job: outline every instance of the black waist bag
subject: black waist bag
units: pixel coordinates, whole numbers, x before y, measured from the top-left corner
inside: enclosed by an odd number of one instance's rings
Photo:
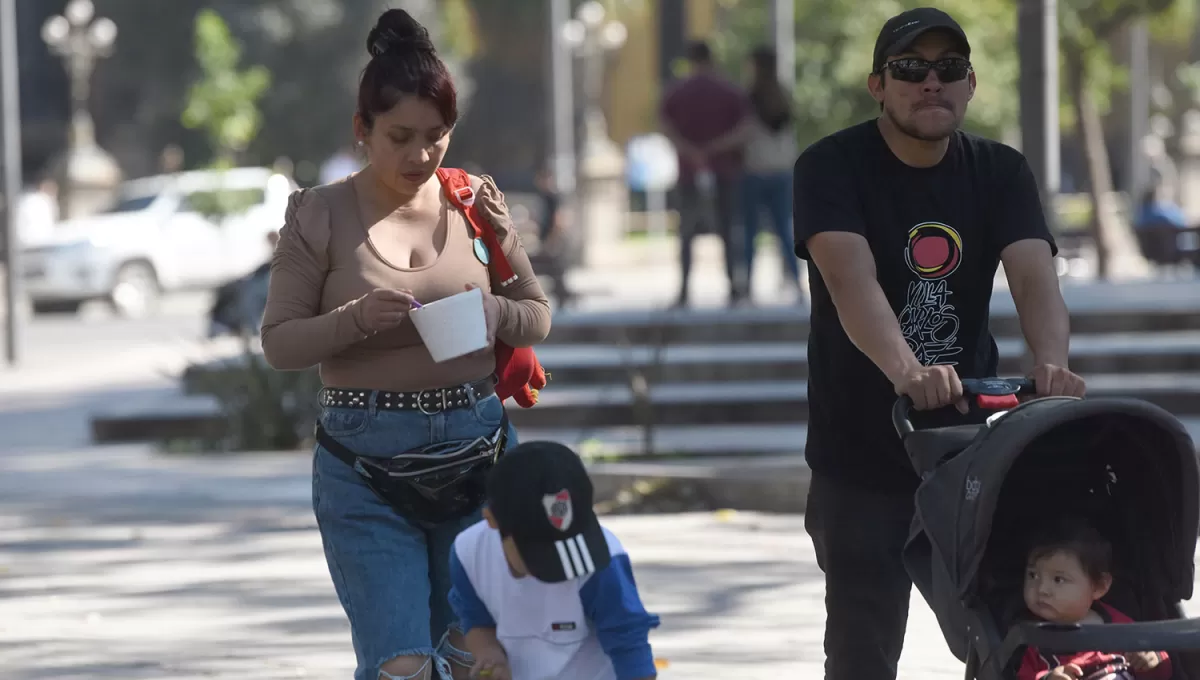
[[[508,419],[506,414],[497,431],[490,436],[469,440],[458,440],[433,444],[389,458],[359,456],[337,441],[318,424],[316,428],[316,439],[320,446],[363,476],[369,488],[404,518],[434,525],[463,518],[478,509],[486,499],[486,479],[493,465],[507,445]]]

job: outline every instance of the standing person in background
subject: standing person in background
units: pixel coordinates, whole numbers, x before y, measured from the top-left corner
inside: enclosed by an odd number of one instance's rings
[[[663,134],[674,144],[678,152],[680,170],[677,191],[680,215],[679,227],[681,287],[676,306],[688,305],[693,240],[703,221],[710,218],[723,243],[731,304],[743,302],[749,294],[742,252],[744,240],[737,219],[737,196],[742,170],[742,151],[735,147],[709,154],[706,147],[735,131],[750,112],[747,98],[739,88],[717,72],[708,43],[699,40],[688,47],[687,57],[692,69],[692,75],[670,87],[660,107],[660,122]]]
[[[181,147],[175,144],[168,144],[161,152],[159,160],[159,169],[162,174],[172,174],[182,172],[184,167],[184,153]]]
[[[545,268],[540,272],[550,278],[553,285],[553,298],[558,306],[563,307],[571,304],[575,301],[575,297],[567,286],[565,279],[570,235],[566,233],[566,212],[563,206],[563,197],[558,188],[551,165],[547,164],[536,172],[534,180],[538,198],[541,206],[538,212],[538,253],[544,257],[542,261]]]
[[[735,131],[710,145],[706,150],[710,154],[737,148],[744,150],[745,171],[741,185],[740,201],[747,281],[752,280],[753,264],[756,252],[755,244],[760,224],[759,218],[765,211],[777,241],[782,259],[785,288],[796,291],[799,298],[800,284],[799,260],[794,251],[792,228],[792,169],[798,154],[790,94],[777,79],[777,57],[774,50],[766,46],[759,46],[752,52],[749,62],[751,81],[748,96],[752,112]]]

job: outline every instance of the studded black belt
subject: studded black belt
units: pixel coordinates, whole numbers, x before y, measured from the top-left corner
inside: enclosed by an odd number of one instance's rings
[[[319,402],[322,407],[368,409],[373,404],[377,410],[416,410],[428,415],[444,411],[470,407],[473,394],[475,402],[495,394],[494,380],[490,377],[475,382],[457,386],[410,392],[390,392],[365,389],[323,388],[320,393]]]

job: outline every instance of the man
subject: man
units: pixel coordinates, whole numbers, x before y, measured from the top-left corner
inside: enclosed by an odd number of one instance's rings
[[[535,189],[541,206],[538,223],[538,254],[544,257],[537,272],[551,279],[553,285],[552,294],[558,306],[565,307],[575,303],[575,296],[567,286],[565,278],[570,236],[567,232],[566,222],[567,216],[551,165],[547,164],[538,170],[534,179]]]
[[[795,165],[794,223],[798,255],[811,261],[810,416],[806,456],[813,473],[805,522],[826,580],[826,679],[894,680],[906,630],[911,583],[900,557],[910,526],[917,479],[888,417],[896,395],[909,395],[920,412],[913,419],[920,427],[952,422],[968,411],[959,378],[995,375],[999,358],[987,321],[997,263],[1002,261],[1036,367],[1032,373],[1040,395],[1083,395],[1084,382],[1067,368],[1069,321],[1053,264],[1054,244],[1043,214],[1035,179],[1024,157],[1010,147],[958,131],[976,84],[967,37],[954,19],[939,10],[921,7],[889,19],[878,36],[867,87],[882,109],[879,118],[821,139],[802,154]]]
[[[747,98],[739,88],[717,73],[708,44],[696,41],[687,48],[687,57],[693,74],[673,86],[664,98],[660,112],[661,129],[676,147],[679,157],[678,195],[680,212],[679,238],[682,281],[677,305],[687,305],[693,241],[708,211],[723,242],[727,275],[730,282],[730,303],[739,303],[747,298],[749,284],[742,263],[742,237],[735,218],[737,206],[737,191],[742,167],[741,146],[708,155],[706,147],[735,133],[750,111]]]

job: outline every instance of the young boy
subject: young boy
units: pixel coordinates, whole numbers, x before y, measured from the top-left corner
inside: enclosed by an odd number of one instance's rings
[[[1130,617],[1100,601],[1112,586],[1112,547],[1099,532],[1082,520],[1068,518],[1055,523],[1035,539],[1028,557],[1023,593],[1025,603],[1030,613],[1041,620],[1065,624],[1131,623]],[[1121,654],[1098,652],[1082,652],[1065,656],[1045,654],[1028,647],[1018,674],[1018,680],[1166,680],[1172,676],[1172,663],[1165,652],[1137,652]]]
[[[567,447],[553,442],[527,442],[502,455],[489,477],[484,520],[463,531],[455,540],[450,563],[452,584],[450,600],[475,660],[470,677],[492,680],[648,680],[658,677],[647,633],[659,625],[659,617],[646,612],[640,600],[628,556],[615,536],[600,524],[593,510],[593,488],[581,459]]]

